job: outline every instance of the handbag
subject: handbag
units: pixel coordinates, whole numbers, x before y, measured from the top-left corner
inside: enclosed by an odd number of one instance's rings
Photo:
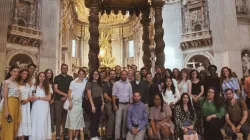
[[[183,137],[184,140],[200,140],[198,134],[194,131],[193,130],[193,134],[184,134]]]
[[[88,98],[87,93],[86,87],[85,86],[84,94],[82,102],[82,106],[84,110],[87,114],[91,113],[91,107],[92,109],[90,102]],[[90,81],[91,85],[91,92],[92,90],[92,84]]]
[[[70,105],[69,99],[67,99],[64,104],[63,107],[65,110],[68,110]],[[72,96],[71,99],[73,99],[73,94],[70,95]]]

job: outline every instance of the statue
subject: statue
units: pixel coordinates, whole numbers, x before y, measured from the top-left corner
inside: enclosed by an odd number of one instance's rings
[[[199,63],[199,67],[198,65],[197,70],[199,72],[203,70],[205,71],[205,69],[202,63]]]
[[[112,56],[112,44],[111,37],[112,31],[110,30],[105,30],[101,32],[100,35],[99,41],[100,51],[99,57],[100,61],[100,66],[113,67],[115,66],[114,60],[116,59],[113,57]]]
[[[248,69],[250,69],[250,56],[249,58],[248,54],[245,54],[242,58],[242,63],[244,75],[245,74],[249,75],[248,74]]]
[[[247,14],[248,13],[248,9],[246,5],[246,0],[236,0],[236,9],[237,13],[242,13]]]

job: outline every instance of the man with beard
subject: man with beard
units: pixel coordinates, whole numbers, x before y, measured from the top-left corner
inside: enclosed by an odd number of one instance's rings
[[[60,140],[60,131],[61,125],[64,130],[63,132],[64,136],[64,140],[67,140],[68,138],[68,133],[66,127],[65,129],[65,125],[67,114],[67,110],[66,112],[63,108],[64,103],[68,97],[68,92],[70,84],[73,79],[73,77],[68,75],[67,73],[68,71],[68,65],[66,64],[62,64],[61,67],[61,74],[55,77],[54,82],[55,101],[54,104],[55,109],[56,125],[56,140]]]
[[[121,76],[121,66],[117,65],[118,66],[115,66],[116,77],[116,81],[119,81],[121,77],[120,74]]]
[[[127,130],[127,116],[129,104],[132,103],[132,99],[133,95],[132,92],[132,88],[131,84],[127,81],[127,76],[128,74],[126,70],[123,70],[121,73],[121,79],[118,81],[114,83],[113,88],[112,94],[113,108],[115,112],[115,139],[120,139],[121,133],[119,132],[122,132],[122,140],[126,138]],[[122,131],[121,130],[122,127]]]
[[[148,72],[146,68],[144,67],[140,69],[141,75],[141,79],[146,80],[146,76]]]
[[[210,75],[206,77],[206,79],[204,83],[204,89],[205,97],[207,93],[207,89],[210,87],[214,87],[217,91],[217,93],[220,93],[220,88],[221,88],[220,84],[220,80],[217,73],[216,74],[217,68],[215,65],[210,65],[208,68],[208,70],[210,74]]]
[[[107,114],[108,118],[108,122],[106,123],[108,123],[107,128],[108,126],[107,130],[108,128],[107,136],[107,140],[112,140],[113,138],[114,127],[115,121],[115,115],[113,111],[112,100],[112,92],[113,84],[117,81],[115,80],[116,78],[116,72],[113,70],[108,71],[111,73],[109,73],[110,79],[103,85],[103,89],[105,104],[105,110]]]
[[[227,98],[226,109],[226,120],[227,124],[225,130],[226,135],[232,137],[232,140],[236,140],[237,138],[237,133],[242,133],[243,135],[243,140],[247,140],[248,138],[249,130],[248,126],[246,122],[248,116],[247,107],[245,102],[239,99],[235,99],[233,90],[229,88],[225,90],[226,100]]]
[[[141,97],[140,93],[139,91],[135,91],[133,97],[133,101],[134,101],[132,105],[131,104],[128,110],[128,117],[127,124],[129,131],[126,138],[128,140],[144,140],[144,136],[146,131],[146,125],[148,121],[148,110],[146,106],[140,101]]]

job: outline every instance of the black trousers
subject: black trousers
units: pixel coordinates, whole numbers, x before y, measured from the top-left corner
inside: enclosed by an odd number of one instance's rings
[[[98,130],[101,117],[101,111],[102,101],[101,97],[96,97],[98,98],[93,98],[93,102],[95,106],[96,110],[96,112],[94,113],[92,113],[92,110],[89,115],[90,117],[90,136],[93,137],[97,137],[98,135]]]
[[[225,120],[224,119],[214,118],[209,121],[206,121],[205,117],[204,120],[204,140],[223,140],[223,137],[220,129],[221,129],[224,124]]]

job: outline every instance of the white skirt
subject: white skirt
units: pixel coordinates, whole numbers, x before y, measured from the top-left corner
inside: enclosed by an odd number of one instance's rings
[[[85,125],[83,115],[82,101],[82,97],[73,97],[72,101],[73,105],[71,110],[68,110],[66,122],[65,127],[66,128],[74,130],[79,130],[85,127]]]
[[[30,106],[30,102],[27,103],[23,105],[21,105],[21,120],[18,131],[18,137],[23,136],[27,136],[31,135],[31,130],[32,132],[31,125],[31,121]]]

